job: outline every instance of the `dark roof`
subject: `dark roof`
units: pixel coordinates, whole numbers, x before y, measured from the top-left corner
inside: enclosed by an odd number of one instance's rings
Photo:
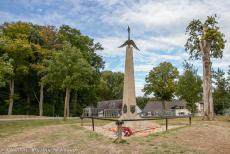
[[[145,106],[143,110],[145,112],[155,112],[162,111],[162,101],[149,101]],[[184,101],[178,100],[174,100],[172,101],[167,101],[165,102],[166,106],[166,110],[179,108],[180,107],[186,108],[186,102]]]
[[[108,109],[121,109],[122,107],[122,99],[118,100],[116,100],[102,101],[97,103],[97,108]]]

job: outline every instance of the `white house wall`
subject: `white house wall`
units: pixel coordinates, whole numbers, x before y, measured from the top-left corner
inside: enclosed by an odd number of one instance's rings
[[[180,116],[181,114],[179,113],[184,113],[184,115],[188,115],[192,113],[187,109],[175,109],[175,114],[176,116]]]

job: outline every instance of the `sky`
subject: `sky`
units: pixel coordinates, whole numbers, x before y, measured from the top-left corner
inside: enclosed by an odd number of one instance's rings
[[[100,42],[105,50],[96,52],[102,56],[105,62],[105,70],[108,70],[124,72],[124,66],[125,48],[118,48],[127,38],[127,26],[129,25],[131,29],[131,37],[136,43],[140,51],[134,51],[134,55],[136,95],[141,97],[143,94],[142,90],[145,83],[145,78],[149,71],[160,63],[166,61],[171,62],[182,74],[183,70],[183,61],[188,60],[189,56],[185,51],[184,46],[187,36],[185,33],[186,27],[192,19],[199,19],[203,22],[207,16],[217,14],[219,23],[220,29],[225,35],[227,42],[224,51],[224,55],[223,59],[213,59],[213,69],[220,68],[227,72],[230,62],[230,0],[0,0],[0,23],[16,21],[24,21],[31,22],[43,25],[54,25],[58,27],[65,24],[81,30],[82,34],[92,37],[96,42]],[[202,75],[202,64],[200,60],[190,61],[198,68],[198,74]]]

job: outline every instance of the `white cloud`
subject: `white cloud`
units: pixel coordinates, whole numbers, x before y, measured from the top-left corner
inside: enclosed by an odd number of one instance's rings
[[[188,23],[193,19],[199,19],[204,20],[209,15],[217,14],[221,30],[225,35],[228,41],[225,49],[223,59],[217,59],[213,60],[213,67],[215,70],[218,66],[226,71],[228,69],[230,56],[230,9],[230,1],[222,0],[217,1],[215,0],[192,0],[194,1],[186,0],[182,1],[178,0],[172,0],[168,1],[164,0],[147,1],[143,0],[133,3],[129,3],[129,5],[124,5],[119,9],[111,11],[109,14],[104,14],[101,18],[105,23],[113,25],[119,25],[125,27],[130,24],[133,30],[137,39],[134,39],[136,43],[141,50],[140,56],[135,54],[136,63],[135,68],[135,72],[142,72],[145,74],[155,65],[163,61],[170,61],[176,63],[181,73],[182,69],[182,63],[184,59],[188,59],[188,54],[184,50],[184,45],[186,40],[185,29]],[[201,75],[202,66],[201,61],[192,61],[199,69],[199,74]],[[137,89],[138,93],[141,93],[139,88],[143,88],[144,82],[138,84]]]
[[[168,32],[175,32],[179,31],[175,28],[182,27],[185,29],[184,25],[185,25],[192,19],[197,17],[203,19],[208,15],[211,15],[215,13],[221,15],[223,14],[228,15],[225,13],[230,11],[228,9],[230,4],[229,1],[223,0],[215,1],[217,0],[192,0],[194,1],[186,0],[183,1],[179,0],[155,0],[153,1],[143,0],[135,3],[130,3],[117,10],[112,11],[112,14],[106,14],[101,18],[106,22],[112,24],[118,24],[125,25],[129,24],[134,25],[138,25],[142,27],[140,30],[144,31],[149,30],[165,30]],[[158,32],[162,34],[162,31]]]
[[[31,1],[27,0],[24,0],[26,7],[32,9],[41,9],[43,13],[34,13],[28,12],[28,14],[16,14],[12,12],[0,11],[0,22],[9,21],[15,21],[19,20],[28,21],[40,24],[50,24],[55,25],[68,24],[86,31],[95,32],[90,35],[103,45],[105,51],[99,51],[98,54],[102,55],[106,61],[106,69],[110,69],[114,71],[123,71],[125,50],[124,48],[118,48],[127,38],[122,28],[126,28],[127,24],[131,26],[131,36],[141,50],[140,52],[134,51],[135,68],[135,72],[144,74],[144,76],[154,67],[163,61],[169,61],[176,65],[181,72],[182,68],[182,64],[183,60],[188,58],[188,54],[184,50],[184,46],[186,39],[185,30],[188,23],[193,19],[199,19],[204,20],[208,14],[209,15],[217,14],[221,31],[223,31],[226,37],[227,41],[226,47],[224,51],[224,55],[222,60],[213,60],[213,68],[220,67],[226,71],[228,68],[230,56],[230,0],[224,0],[159,0],[112,0],[82,1],[71,0],[58,2],[63,4],[54,9],[49,9],[55,2],[51,0],[44,1],[36,0]],[[136,87],[138,95],[142,94],[141,90],[144,84],[144,78],[136,77]],[[200,61],[192,61],[199,69],[199,74],[202,74],[201,71],[202,66]],[[99,7],[96,4],[92,5],[93,3],[97,3]],[[89,7],[88,3],[92,3]],[[45,4],[46,8],[42,8]]]
[[[123,38],[115,37],[105,37],[103,38],[96,38],[95,41],[97,41],[101,43],[104,48],[104,50],[103,51],[99,51],[99,54],[103,55],[112,56],[124,55],[124,49],[122,48],[118,48],[123,42],[124,40],[125,42],[125,38],[121,39]]]
[[[149,72],[154,66],[150,64],[141,64],[137,65],[133,68],[135,68],[135,72]]]
[[[122,3],[122,1],[118,0],[97,0],[100,4],[106,6],[106,7],[110,6],[110,7],[117,4],[118,3]]]

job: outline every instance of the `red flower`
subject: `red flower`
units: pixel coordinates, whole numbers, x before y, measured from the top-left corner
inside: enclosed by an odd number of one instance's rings
[[[124,134],[124,136],[131,136],[133,134],[132,130],[128,127],[122,127],[122,131]]]

